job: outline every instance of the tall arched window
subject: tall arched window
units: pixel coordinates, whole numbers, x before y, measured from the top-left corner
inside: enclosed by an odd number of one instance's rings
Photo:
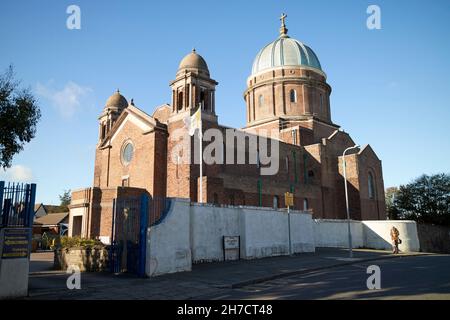
[[[264,103],[264,99],[263,95],[259,95],[258,100],[258,106],[261,107],[262,107]]]
[[[292,89],[290,91],[290,102],[292,103],[296,103],[297,101],[297,95],[296,90]]]
[[[104,139],[106,135],[106,125],[104,124],[103,123],[102,128],[101,139]]]
[[[206,98],[205,100],[206,95],[204,90],[202,89],[201,88],[200,97],[200,101],[202,108],[202,110],[205,110],[206,106]]]
[[[308,200],[307,198],[304,198],[303,203],[303,208],[305,211],[309,209]]]
[[[183,107],[183,92],[180,91],[178,94],[177,104],[178,106],[178,110],[181,110]]]
[[[374,178],[371,172],[369,172],[368,175],[368,191],[369,199],[375,199],[375,187]]]

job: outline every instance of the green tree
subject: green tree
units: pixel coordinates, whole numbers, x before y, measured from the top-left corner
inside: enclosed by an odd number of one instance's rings
[[[450,225],[450,174],[437,174],[431,176],[423,175],[406,185],[400,187],[395,197],[392,210],[398,213],[399,219],[410,219],[420,222],[444,225]]]
[[[29,89],[19,89],[19,81],[14,80],[14,71],[12,66],[10,66],[4,73],[0,75],[0,167],[7,168],[11,166],[12,160],[14,155],[23,150],[24,144],[29,142],[35,137],[36,127],[41,115],[36,99],[34,98]]]
[[[399,188],[395,187],[390,187],[385,190],[386,209],[387,212],[390,220],[395,220],[399,218],[399,213],[398,209],[395,205],[395,201],[396,197],[398,197]]]
[[[64,211],[68,211],[68,206],[70,205],[71,199],[71,191],[70,189],[68,190],[64,190],[62,195],[59,195],[60,201],[60,207],[64,209]]]

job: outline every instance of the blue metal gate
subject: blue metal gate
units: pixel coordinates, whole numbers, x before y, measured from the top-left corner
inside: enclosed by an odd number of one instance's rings
[[[120,273],[125,272],[134,273],[142,277],[145,277],[146,248],[147,242],[147,233],[148,227],[157,223],[168,206],[168,203],[165,197],[159,197],[153,198],[146,194],[144,194],[139,197],[118,198],[113,200],[111,239],[111,244],[109,254],[110,268],[112,273]]]

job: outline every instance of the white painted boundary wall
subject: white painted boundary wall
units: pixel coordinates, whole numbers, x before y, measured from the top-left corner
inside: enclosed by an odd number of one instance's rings
[[[315,247],[325,247],[348,248],[348,225],[346,220],[317,219],[315,219],[314,229]],[[363,247],[364,245],[363,229],[361,221],[350,220],[353,247],[356,248]]]
[[[191,270],[192,262],[199,262],[222,261],[224,256],[223,249],[223,236],[240,236],[241,242],[241,249],[240,254],[242,259],[251,259],[289,254],[289,242],[291,246],[291,253],[310,252],[315,252],[313,229],[313,221],[310,213],[304,213],[292,210],[289,216],[286,212],[273,210],[269,208],[251,207],[218,207],[208,204],[189,203],[187,199],[172,199],[170,208],[164,220],[158,225],[150,227],[148,233],[146,275],[153,276],[167,273]],[[291,231],[289,236],[289,225]]]
[[[240,216],[242,232],[241,235],[241,256],[245,259],[250,259],[268,257],[289,254],[289,240],[291,244],[291,253],[311,252],[315,251],[313,232],[313,221],[310,213],[302,213],[297,211],[293,211],[289,214],[284,211],[277,211],[266,208],[259,208],[245,207],[241,209]],[[289,223],[290,225],[290,241],[289,238]]]
[[[163,222],[148,229],[147,240],[146,265],[146,274],[149,276],[154,276],[169,273],[185,271],[190,271],[191,267],[190,230],[189,226],[190,224],[189,214],[190,204],[189,200],[177,199],[171,202],[169,211]]]
[[[190,203],[189,199],[172,199],[169,211],[161,223],[148,229],[146,273],[150,276],[183,271],[191,271],[192,263],[201,262],[222,261],[224,256],[223,247],[223,236],[240,236],[241,244],[240,255],[242,259],[252,259],[306,252],[314,252],[316,247],[329,247],[344,248],[348,247],[347,220],[312,220],[311,214],[296,211],[292,211],[289,215],[284,211],[277,211],[269,208],[251,207],[218,207],[208,204]],[[390,236],[390,230],[393,225],[398,229],[403,242],[400,246],[400,250],[405,252],[416,251],[420,249],[415,221],[386,221],[351,221],[351,230],[353,238],[353,248],[363,247],[377,249],[391,249]]]
[[[376,220],[356,221],[352,220],[351,225],[352,239],[354,248],[362,247],[367,248],[387,250],[392,250],[390,235],[390,231],[393,225],[399,230],[400,236],[402,243],[399,247],[400,251],[407,252],[418,252],[420,249],[416,222],[406,220],[402,221],[396,220]],[[348,247],[348,229],[346,220],[328,220],[316,219],[314,226],[315,247]]]
[[[403,243],[399,245],[399,250],[403,252],[416,252],[420,251],[420,245],[417,230],[417,226],[415,221],[411,221],[405,220],[406,221],[392,220],[379,221],[362,221],[365,238],[365,247],[368,248],[392,250],[390,231],[393,225],[399,230],[399,236]]]

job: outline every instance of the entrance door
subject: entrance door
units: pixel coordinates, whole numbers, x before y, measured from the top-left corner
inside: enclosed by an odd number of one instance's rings
[[[73,216],[72,225],[72,237],[81,236],[82,228],[82,216]]]

